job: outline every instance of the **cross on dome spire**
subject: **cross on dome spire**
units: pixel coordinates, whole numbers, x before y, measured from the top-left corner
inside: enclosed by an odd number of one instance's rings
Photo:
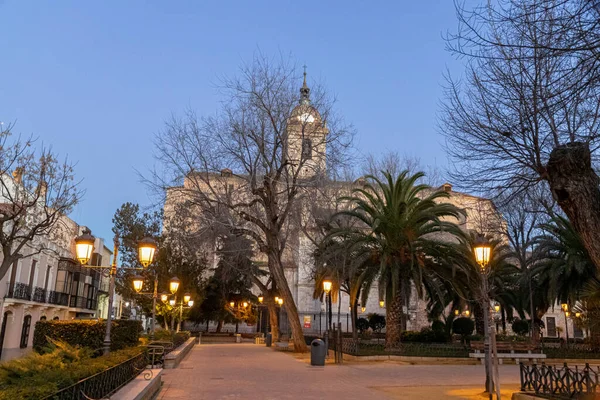
[[[300,100],[300,104],[303,105],[309,105],[310,103],[310,97],[309,99],[310,94],[310,90],[306,82],[306,74],[307,76],[306,69],[306,65],[303,66],[304,70],[304,74],[303,72],[304,78],[303,85],[300,90],[301,97]]]

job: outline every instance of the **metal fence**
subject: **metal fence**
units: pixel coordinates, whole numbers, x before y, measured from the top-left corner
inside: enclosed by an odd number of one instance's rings
[[[141,373],[147,381],[153,378],[153,372],[146,367],[162,365],[162,358],[164,355],[164,349],[150,348],[149,349],[130,359],[80,381],[53,394],[42,400],[75,400],[106,399],[132,380]]]
[[[520,363],[521,392],[533,392],[538,396],[556,399],[567,399],[576,398],[581,395],[596,393],[599,387],[599,381],[600,367],[592,368],[587,362],[584,367],[569,367],[566,363],[562,366],[548,365],[544,363],[540,365],[534,364],[527,365],[523,363]]]

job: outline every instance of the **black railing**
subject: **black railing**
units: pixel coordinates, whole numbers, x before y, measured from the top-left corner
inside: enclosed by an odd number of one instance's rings
[[[71,296],[69,302],[69,307],[85,309],[94,310],[96,309],[97,301],[96,299],[83,297],[81,296]]]
[[[30,285],[22,283],[16,283],[12,286],[9,286],[9,288],[6,298],[10,298],[24,300],[31,300],[31,289]]]
[[[69,301],[69,297],[68,294],[54,291],[49,291],[48,296],[48,303],[56,305],[60,305],[67,306]]]
[[[44,303],[48,302],[47,301],[47,290],[43,288],[37,287],[35,287],[33,293],[31,300],[35,302]]]
[[[586,363],[584,367],[569,367],[566,363],[562,366],[547,365],[543,363],[540,365],[534,364],[528,365],[520,363],[521,392],[533,392],[537,395],[558,399],[563,398],[567,399],[576,397],[583,394],[596,393],[599,387],[599,381],[600,367],[592,368]]]
[[[126,361],[97,374],[93,375],[55,393],[43,399],[46,400],[73,400],[96,399],[102,399],[107,398],[131,381],[142,372],[146,380],[152,379],[153,374],[151,370],[144,370],[150,361],[147,352],[144,352]]]

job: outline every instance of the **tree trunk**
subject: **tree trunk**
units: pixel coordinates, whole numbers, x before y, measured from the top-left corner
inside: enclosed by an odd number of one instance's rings
[[[358,336],[357,323],[358,316],[357,309],[357,299],[355,299],[351,309],[352,335],[354,340],[358,340]]]
[[[600,179],[592,167],[590,150],[587,144],[579,142],[574,142],[556,147],[551,153],[547,166],[547,173],[549,185],[554,198],[565,213],[574,228],[579,234],[595,266],[600,269],[600,240],[598,240],[600,229]]]
[[[273,299],[272,298],[267,301],[267,305],[269,316],[270,330],[272,337],[273,343],[279,339],[279,332],[277,312]]]
[[[224,322],[223,320],[219,320],[216,328],[216,333],[221,333],[223,326]]]
[[[401,342],[401,330],[402,308],[402,296],[401,292],[397,292],[393,298],[391,304],[386,309],[386,350],[393,350],[398,348]]]
[[[476,302],[473,306],[473,316],[475,319],[475,323],[476,333],[480,335],[484,335],[485,333],[484,320],[484,311],[480,304]]]
[[[206,331],[208,334],[209,330],[209,325],[210,321],[208,319],[206,322]]]
[[[283,299],[285,308],[291,328],[295,352],[304,352],[308,351],[305,341],[302,329],[300,322],[297,308],[284,273],[284,269],[279,254],[270,253],[269,256],[269,264],[271,273],[279,290],[281,298]]]

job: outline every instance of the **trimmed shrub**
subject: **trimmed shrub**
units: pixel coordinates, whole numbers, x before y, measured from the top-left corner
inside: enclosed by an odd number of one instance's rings
[[[191,333],[188,331],[181,331],[177,333],[172,331],[166,330],[155,331],[154,340],[169,341],[173,342],[175,349],[182,344],[191,337]]]
[[[50,341],[47,348],[48,352],[41,354],[33,352],[24,357],[9,361],[0,363],[0,400],[8,400],[21,399],[26,400],[43,398],[52,394],[79,381],[125,361],[139,354],[143,349],[139,347],[125,349],[110,353],[109,355],[92,358],[92,350],[85,348],[71,346],[65,343]]]
[[[373,313],[368,316],[369,321],[369,325],[373,331],[379,333],[386,325],[386,320],[384,316],[376,313]]]
[[[512,324],[512,329],[514,333],[521,336],[527,334],[529,331],[529,323],[527,320],[515,319]]]
[[[443,321],[439,320],[435,320],[434,322],[433,320],[431,327],[432,331],[438,333],[438,332],[443,333],[444,333],[445,336],[446,330],[446,325]]]
[[[106,326],[106,320],[55,320],[51,321],[38,321],[35,326],[33,346],[36,351],[41,351],[48,346],[48,338],[64,342],[72,346],[86,347],[95,351],[101,350],[104,338]],[[118,320],[112,321],[111,336],[111,350],[117,350],[138,345],[142,328],[141,322],[133,320]]]
[[[461,317],[454,320],[452,324],[452,329],[454,334],[462,335],[464,341],[468,336],[472,334],[475,328],[475,324],[473,320],[465,317]]]
[[[369,323],[369,321],[365,318],[361,318],[363,317],[356,319],[356,326],[357,330],[361,333],[368,330],[370,326]]]
[[[442,343],[447,342],[448,338],[445,332],[436,332],[429,328],[424,328],[420,331],[403,331],[401,334],[401,342],[407,342],[430,343]]]

